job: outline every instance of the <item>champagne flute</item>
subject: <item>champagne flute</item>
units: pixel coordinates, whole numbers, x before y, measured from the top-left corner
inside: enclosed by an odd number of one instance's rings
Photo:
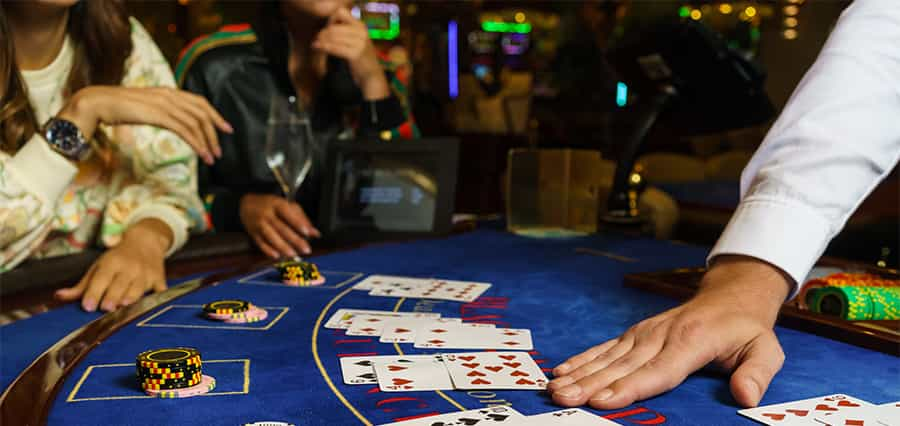
[[[270,110],[267,125],[266,143],[264,152],[267,164],[272,171],[284,195],[289,202],[296,202],[297,193],[311,168],[316,147],[308,114],[301,112],[296,96],[291,96],[287,98],[275,95],[270,102]],[[302,260],[298,257],[290,260]],[[279,259],[283,261],[289,259]]]
[[[267,164],[272,171],[285,197],[291,202],[296,202],[297,192],[311,169],[315,147],[315,142],[312,131],[309,116],[298,109],[298,100],[293,96],[287,97],[273,96],[270,102],[270,110],[267,125],[265,152]]]

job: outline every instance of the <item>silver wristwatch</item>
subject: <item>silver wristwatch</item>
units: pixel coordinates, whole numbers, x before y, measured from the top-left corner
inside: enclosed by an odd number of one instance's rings
[[[43,128],[42,133],[44,137],[54,151],[73,161],[80,161],[88,157],[91,151],[91,147],[78,127],[70,121],[54,117],[49,120]]]

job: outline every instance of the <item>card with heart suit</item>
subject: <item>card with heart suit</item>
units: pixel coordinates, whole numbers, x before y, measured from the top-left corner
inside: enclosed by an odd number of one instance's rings
[[[406,356],[383,356],[371,359],[380,390],[387,392],[426,391],[435,390],[453,390],[453,385],[440,355],[410,355]]]
[[[841,394],[835,394],[778,404],[747,409],[739,410],[738,413],[752,419],[768,425],[813,425],[818,426],[822,424],[814,419],[818,417],[840,414],[851,414],[858,411],[864,407],[872,407],[870,403],[853,397]]]
[[[531,416],[527,416],[528,426],[585,426],[608,425],[617,425],[619,424],[581,409],[574,408],[550,412]]]
[[[424,327],[429,327],[440,324],[462,324],[461,318],[441,318],[433,319],[429,318],[425,319],[421,318],[391,318],[384,323],[382,332],[379,341],[382,343],[412,343],[418,330]]]
[[[816,417],[816,421],[825,426],[900,426],[900,402],[896,402],[870,407],[863,407],[858,411],[850,413],[841,413],[825,416],[820,416]]]
[[[549,381],[532,358],[527,352],[474,352],[467,353],[444,354],[444,361],[455,388],[464,390],[483,389],[512,389],[521,390],[529,389],[544,390]]]
[[[421,278],[381,275],[370,275],[356,284],[352,288],[355,290],[360,290],[371,291],[376,287],[385,286],[389,287],[396,286],[400,286],[408,284],[416,284],[428,282],[432,280],[425,278]]]
[[[345,357],[340,359],[342,374],[344,383],[349,385],[370,384],[377,384],[377,379],[373,368],[372,357]]]
[[[505,406],[494,406],[485,408],[451,413],[392,423],[384,424],[379,426],[433,426],[437,425],[450,426],[474,426],[501,425],[520,426],[526,423],[526,417],[511,407]]]
[[[418,279],[398,277],[392,277],[392,280],[379,280],[372,284],[364,283],[363,288],[371,288],[369,295],[374,296],[380,296],[436,299],[463,302],[467,303],[473,301],[490,288],[491,284],[487,283],[458,281],[435,279]]]
[[[444,326],[425,328],[416,334],[414,347],[419,348],[468,349],[522,350],[526,351],[534,349],[530,330],[526,329],[492,328],[476,328],[455,326],[451,323]]]
[[[403,312],[356,309],[339,309],[329,318],[324,327],[331,329],[348,329],[352,324],[355,317],[359,315],[381,316],[394,318],[405,317],[428,318],[441,318],[439,313]]]

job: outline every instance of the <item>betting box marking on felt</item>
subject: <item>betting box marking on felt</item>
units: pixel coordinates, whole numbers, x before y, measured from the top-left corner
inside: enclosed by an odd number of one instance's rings
[[[99,397],[76,398],[77,394],[94,370],[102,368],[121,368],[126,367],[133,370],[135,363],[122,363],[90,365],[85,371],[70,393],[66,400],[67,403],[94,401],[124,400],[129,399],[155,399],[158,397],[141,394],[142,395],[118,395]],[[243,363],[243,383],[241,391],[214,391],[196,396],[215,396],[238,395],[249,394],[250,372],[250,359],[229,359],[225,360],[203,360],[203,364],[226,363]]]
[[[260,322],[258,327],[221,324],[221,325],[174,324],[158,323],[152,324],[148,323],[171,309],[191,309],[193,310],[202,309],[203,305],[169,305],[137,324],[137,327],[177,328],[214,329],[241,330],[266,331],[270,329],[285,316],[290,309],[289,307],[274,307],[270,306],[260,307],[268,311],[275,310],[280,310],[280,313],[271,319],[268,323]]]
[[[461,411],[467,411],[467,409],[458,402],[440,390],[436,390],[435,393],[447,401]],[[394,307],[393,311],[398,313],[406,298],[400,298]],[[395,342],[393,345],[396,352],[401,356],[406,355],[399,345],[400,344]]]
[[[280,281],[265,281],[255,279],[263,275],[277,272],[275,268],[267,268],[251,274],[238,280],[237,283],[241,284],[273,286],[284,287],[288,287],[300,289],[338,289],[366,275],[364,273],[356,272],[332,271],[321,270],[320,274],[326,278],[336,275],[341,276],[350,276],[336,284],[328,284],[328,282],[322,285],[312,286],[289,286],[284,284]]]

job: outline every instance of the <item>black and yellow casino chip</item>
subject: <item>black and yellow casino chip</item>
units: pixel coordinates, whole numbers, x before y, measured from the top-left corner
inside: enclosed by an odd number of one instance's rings
[[[195,348],[177,347],[179,348],[164,348],[147,351],[140,353],[137,357],[137,366],[151,369],[182,368],[190,366],[202,366],[200,354]]]
[[[250,303],[247,301],[233,299],[235,300],[220,300],[208,303],[203,306],[203,312],[210,314],[232,314],[244,312],[250,309]]]

